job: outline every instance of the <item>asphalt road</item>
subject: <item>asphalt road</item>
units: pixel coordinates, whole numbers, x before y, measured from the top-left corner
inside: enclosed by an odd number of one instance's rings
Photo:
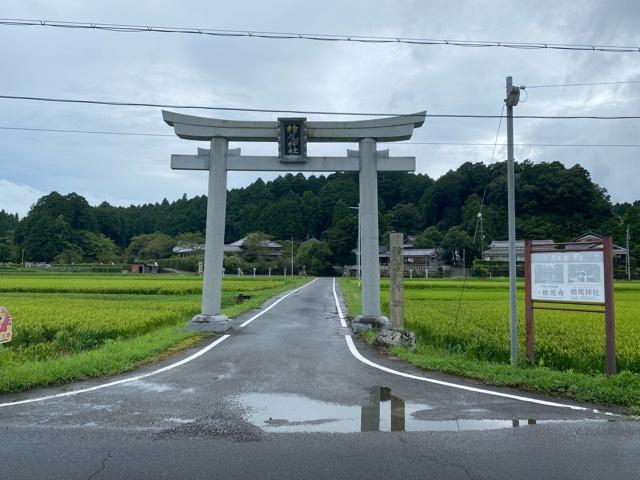
[[[286,298],[244,328],[236,329],[232,335],[199,357],[175,368],[138,380],[93,391],[26,404],[0,406],[0,479],[212,478],[231,479],[439,478],[534,479],[566,478],[631,479],[640,477],[640,423],[625,418],[534,403],[420,381],[376,369],[358,360],[348,348],[333,297],[331,279],[320,279]],[[356,349],[367,359],[398,371],[473,387],[488,388],[469,381],[415,370],[399,360],[385,356],[355,340]],[[59,387],[0,397],[0,404],[94,386],[114,379],[100,379]],[[556,402],[560,400],[504,389],[494,391]],[[167,366],[196,352],[201,346],[160,363]],[[238,318],[238,325],[256,315],[255,311]],[[134,374],[143,374],[159,368],[155,365]]]

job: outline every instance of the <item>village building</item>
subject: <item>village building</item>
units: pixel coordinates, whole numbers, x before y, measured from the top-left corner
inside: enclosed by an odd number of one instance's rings
[[[282,245],[271,240],[264,240],[259,244],[262,256],[268,260],[273,260],[283,256],[283,252]],[[172,250],[175,255],[182,257],[187,257],[204,254],[205,244],[197,244],[195,245],[177,245]],[[229,244],[224,244],[223,250],[225,255],[233,254],[243,256],[246,254],[247,250],[245,246],[246,237]]]
[[[174,255],[182,257],[188,257],[196,255],[200,255],[204,254],[204,244],[197,244],[195,245],[178,245],[173,247],[172,251]]]
[[[418,274],[421,272],[423,273],[428,270],[434,271],[441,265],[440,256],[436,248],[415,248],[416,235],[409,235],[405,237],[403,244],[403,256],[405,273],[409,274],[411,272]],[[390,253],[387,247],[380,246],[379,253],[379,259],[381,272],[387,274],[389,270],[390,257]]]
[[[428,270],[432,271],[437,269],[441,264],[439,255],[436,248],[431,248],[419,249],[415,248],[403,248],[403,256],[405,273],[412,271],[414,274],[423,273]],[[387,250],[387,252],[380,253],[379,257],[380,261],[380,271],[386,274],[389,270],[390,254]]]
[[[508,241],[504,240],[495,240],[490,243],[488,248],[482,252],[482,259],[486,261],[501,262],[509,262],[509,250]],[[581,248],[587,250],[599,247],[597,245],[586,242],[601,242],[604,237],[592,232],[588,232],[572,240],[572,242],[585,242],[585,245],[572,245],[572,248]],[[547,239],[545,240],[532,240],[532,245],[538,250],[544,249],[545,244],[550,249],[554,249],[554,241]],[[524,240],[520,240],[516,242],[516,262],[524,262]],[[613,256],[622,256],[627,254],[626,249],[613,244],[612,251]]]
[[[416,275],[424,274],[427,271],[435,271],[442,265],[441,258],[436,248],[414,248],[416,236],[409,235],[404,238],[403,249],[404,270],[407,277],[412,273]],[[379,245],[378,252],[380,271],[382,275],[388,275],[389,271],[390,257],[389,249],[383,245]],[[358,276],[358,265],[345,266],[344,274],[347,276]],[[357,249],[351,251],[357,255]]]
[[[159,273],[160,268],[157,262],[150,263],[144,262],[134,262],[131,266],[131,272],[134,273],[146,274],[147,273]]]
[[[509,242],[506,240],[495,240],[490,243],[489,247],[482,252],[482,259],[485,261],[500,262],[509,262]],[[524,262],[524,240],[516,240],[516,262]],[[553,247],[554,241],[549,239],[543,240],[532,240],[532,245],[538,249],[542,249],[547,244],[551,250]]]
[[[281,244],[271,240],[264,240],[259,243],[259,245],[261,252],[261,256],[268,260],[274,260],[283,256],[283,248]],[[242,256],[247,253],[246,242],[246,237],[245,237],[230,244],[224,244],[224,253],[236,253]]]

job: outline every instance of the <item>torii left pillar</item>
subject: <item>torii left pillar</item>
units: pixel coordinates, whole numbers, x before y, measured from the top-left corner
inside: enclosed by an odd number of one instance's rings
[[[209,164],[207,215],[205,246],[205,253],[206,263],[203,276],[202,306],[201,313],[193,318],[191,324],[192,328],[218,332],[227,330],[230,326],[230,319],[221,313],[222,276],[221,272],[223,268],[226,213],[227,167],[228,139],[221,137],[213,137],[211,141]]]

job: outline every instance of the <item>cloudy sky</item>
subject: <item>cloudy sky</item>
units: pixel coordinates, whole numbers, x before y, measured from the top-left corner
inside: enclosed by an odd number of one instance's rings
[[[375,112],[408,112],[497,114],[501,112],[505,77],[512,74],[516,85],[640,81],[640,53],[614,53],[441,46],[363,44],[298,40],[275,40],[150,33],[127,33],[49,28],[0,26],[0,56],[2,63],[0,94],[143,102],[286,109]],[[226,29],[531,42],[625,45],[640,45],[640,3],[634,0],[561,2],[551,1],[327,1],[128,1],[2,0],[1,17],[13,18]],[[51,191],[78,192],[95,204],[105,201],[119,205],[157,201],[205,193],[205,172],[177,172],[169,169],[170,153],[194,153],[199,144],[175,138],[0,130],[0,208],[23,215],[38,197]],[[54,128],[170,134],[172,129],[162,122],[159,109],[61,104],[0,100],[0,127]],[[588,168],[594,181],[608,190],[614,202],[639,199],[640,148],[600,147],[516,147],[516,160],[578,162]],[[615,85],[531,89],[516,110],[516,115],[640,115],[640,83]],[[640,143],[640,120],[607,121],[563,120],[515,120],[515,143],[621,144]],[[490,162],[492,146],[426,145],[391,145],[392,154],[417,156],[418,171],[436,178],[466,161]],[[499,120],[429,119],[413,136],[413,142],[493,143]],[[188,112],[231,119],[276,119],[277,114],[213,112]],[[344,154],[348,145],[316,145],[310,145],[310,154]],[[275,144],[241,144],[244,153],[275,154]],[[259,175],[235,172],[229,175],[229,187],[245,186]],[[506,147],[497,147],[496,160],[505,159]],[[499,143],[506,142],[506,130],[503,123]]]

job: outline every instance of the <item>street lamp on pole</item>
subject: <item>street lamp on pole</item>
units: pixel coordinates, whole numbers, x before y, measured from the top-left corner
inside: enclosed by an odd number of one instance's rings
[[[512,76],[506,77],[506,98],[505,100],[507,108],[507,150],[508,154],[507,163],[508,189],[508,223],[509,257],[509,282],[510,304],[510,337],[511,365],[517,365],[517,332],[516,277],[516,244],[515,221],[515,185],[514,162],[513,119],[513,107],[518,104],[520,95],[520,88],[512,85]]]
[[[482,213],[478,211],[477,217],[479,222],[480,232],[481,260],[485,259],[483,253],[484,249],[484,245],[483,240],[484,240],[483,229],[483,220]]]
[[[630,236],[629,225],[627,225],[626,234],[626,268],[628,281],[632,280],[631,279],[630,258],[630,253],[629,246]]]

